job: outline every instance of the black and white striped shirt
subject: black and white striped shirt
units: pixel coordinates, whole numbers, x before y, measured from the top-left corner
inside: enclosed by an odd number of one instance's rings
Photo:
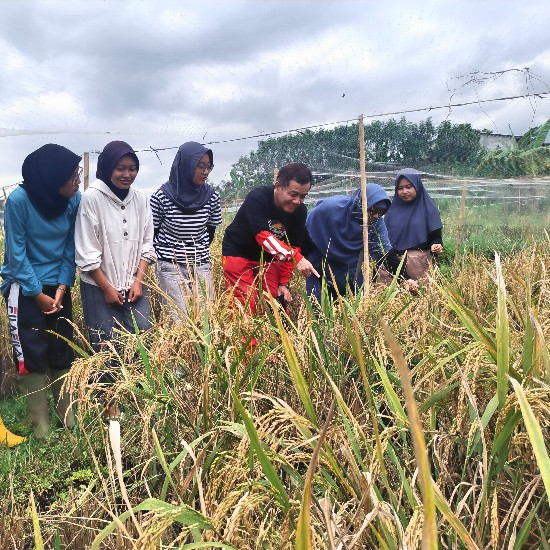
[[[194,214],[184,214],[159,188],[151,197],[151,205],[155,232],[154,241],[154,246],[158,259],[171,262],[175,260],[179,263],[194,265],[198,265],[210,262],[210,251],[207,227],[215,227],[222,222],[220,197],[216,190],[208,202]]]

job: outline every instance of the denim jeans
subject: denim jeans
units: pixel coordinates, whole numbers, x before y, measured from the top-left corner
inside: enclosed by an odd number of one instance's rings
[[[184,313],[188,311],[192,299],[202,301],[205,297],[210,300],[214,299],[211,266],[210,262],[199,265],[195,265],[171,262],[158,260],[156,267],[156,275],[159,286],[177,309]],[[166,305],[167,300],[163,297],[163,301]],[[174,317],[178,317],[176,312]]]

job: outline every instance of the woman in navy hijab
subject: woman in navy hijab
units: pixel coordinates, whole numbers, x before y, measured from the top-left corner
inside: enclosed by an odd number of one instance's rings
[[[437,256],[443,254],[442,237],[442,224],[439,210],[423,186],[419,172],[411,168],[407,168],[398,172],[395,181],[395,192],[393,200],[385,218],[390,240],[394,248],[401,257],[407,251],[406,269],[409,276],[415,280],[426,278],[433,265],[433,255]]]
[[[75,246],[74,237],[75,219],[81,196],[79,192],[80,176],[79,164],[81,157],[64,147],[56,144],[46,144],[27,156],[22,166],[23,184],[11,192],[6,203],[4,215],[5,236],[1,291],[6,300],[15,362],[27,395],[27,406],[36,439],[48,435],[50,423],[48,389],[51,384],[55,398],[57,415],[67,428],[72,428],[75,422],[69,393],[62,390],[63,380],[72,365],[74,353],[69,344],[73,337],[71,288],[75,282]]]
[[[172,317],[175,321],[181,318],[181,314],[187,312],[193,298],[201,300],[205,297],[213,300],[213,290],[210,247],[214,237],[216,227],[222,222],[220,195],[207,180],[213,168],[213,151],[196,142],[187,142],[180,146],[173,163],[168,181],[152,195],[151,200],[154,228],[154,246],[158,258],[156,274],[159,285],[175,307]]]
[[[319,273],[324,277],[331,296],[345,295],[348,285],[352,290],[363,284],[360,256],[363,252],[363,226],[361,189],[357,189],[350,195],[337,195],[321,201],[308,214],[306,225],[314,247],[306,256]],[[369,255],[378,265],[387,264],[388,254],[392,249],[383,217],[391,204],[387,194],[382,187],[374,183],[368,183],[367,188]],[[311,276],[306,279],[307,294],[313,294],[320,302],[321,296],[321,279]],[[390,271],[395,272],[395,262],[388,266]],[[338,288],[334,289],[334,280]]]

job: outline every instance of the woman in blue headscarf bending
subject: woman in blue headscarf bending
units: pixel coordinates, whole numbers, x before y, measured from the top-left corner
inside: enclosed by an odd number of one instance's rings
[[[332,297],[346,294],[348,286],[353,290],[361,286],[363,282],[360,259],[363,253],[363,226],[361,189],[357,189],[350,195],[337,195],[321,201],[308,213],[306,225],[314,247],[306,256],[319,273],[325,278],[327,287]],[[387,194],[382,187],[374,183],[368,183],[367,189],[369,256],[379,267],[383,264],[392,272],[396,271],[398,263],[390,261],[392,247],[383,217],[391,204]],[[321,280],[311,276],[306,279],[307,294],[313,294],[320,302],[321,296]]]
[[[398,172],[395,181],[395,192],[393,200],[385,218],[385,222],[392,245],[400,258],[406,251],[406,270],[410,277],[415,280],[425,279],[433,266],[433,257],[443,254],[442,237],[442,223],[439,210],[423,186],[419,172],[411,168],[407,168]]]

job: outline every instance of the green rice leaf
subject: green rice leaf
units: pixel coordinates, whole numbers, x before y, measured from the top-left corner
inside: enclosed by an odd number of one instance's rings
[[[47,330],[45,331],[51,334],[52,334],[61,339],[66,343],[80,356],[84,358],[89,358],[91,355],[76,344],[71,340],[70,340],[64,336],[52,330]]]
[[[496,356],[497,370],[497,391],[499,408],[503,407],[505,402],[508,388],[508,375],[510,356],[510,331],[508,315],[506,305],[506,290],[499,253],[495,253],[495,258],[497,281],[497,313],[496,336],[497,358]]]
[[[279,312],[279,308],[277,303],[273,297],[269,296],[270,303],[272,307],[277,326],[289,368],[289,371],[300,399],[304,407],[309,420],[318,428],[321,427],[313,405],[307,384],[300,367],[295,351],[286,331],[283,326]]]
[[[466,307],[461,296],[456,291],[442,285],[440,289],[443,294],[446,298],[448,303],[451,308],[461,320],[464,326],[470,333],[475,340],[481,342],[486,348],[492,359],[496,361],[497,353],[496,343],[494,339],[481,325],[473,312]]]
[[[168,465],[165,457],[159,442],[158,437],[154,428],[152,430],[152,435],[156,454],[158,458],[162,468],[166,475],[166,478],[176,493],[177,495],[177,488],[172,477],[171,472]]]
[[[515,379],[511,378],[511,382],[518,400],[525,425],[532,445],[536,460],[544,482],[547,497],[550,504],[550,459],[545,444],[545,442],[541,427],[537,420],[529,403],[522,387]]]
[[[94,540],[91,546],[91,550],[99,550],[101,544],[106,537],[115,531],[115,529],[128,519],[133,512],[144,511],[151,512],[156,512],[160,515],[169,514],[173,522],[182,524],[188,526],[195,526],[200,529],[205,530],[212,530],[213,526],[210,521],[199,512],[184,504],[178,505],[173,505],[154,498],[147,498],[131,510],[128,510],[120,515],[117,519],[107,525],[97,536]]]
[[[274,467],[263,448],[256,429],[247,411],[236,394],[233,391],[233,399],[235,406],[243,421],[250,439],[251,447],[254,451],[258,459],[266,477],[278,496],[278,500],[286,512],[290,507],[290,502],[288,496],[281,480],[277,474]]]

